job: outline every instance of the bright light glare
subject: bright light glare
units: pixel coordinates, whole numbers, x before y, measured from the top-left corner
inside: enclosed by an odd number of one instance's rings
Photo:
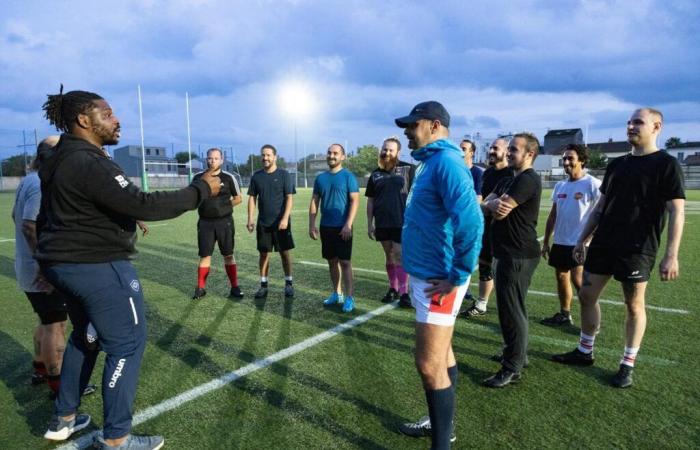
[[[314,109],[314,100],[310,91],[306,85],[298,82],[291,82],[285,84],[280,88],[279,99],[280,106],[285,114],[297,119],[311,115]]]

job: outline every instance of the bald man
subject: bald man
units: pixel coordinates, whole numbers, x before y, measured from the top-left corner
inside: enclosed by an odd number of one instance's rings
[[[554,361],[566,364],[588,366],[594,363],[593,353],[595,337],[600,327],[601,317],[598,298],[612,276],[621,283],[626,306],[625,347],[618,371],[611,379],[611,384],[619,389],[632,386],[633,368],[646,327],[645,292],[654,264],[665,222],[665,213],[669,212],[669,225],[666,250],[659,267],[661,281],[675,280],[679,273],[678,255],[684,223],[684,195],[683,175],[677,159],[658,149],[657,141],[663,126],[663,114],[652,108],[642,108],[635,111],[627,122],[628,141],[632,146],[631,152],[609,163],[600,189],[601,197],[578,238],[574,251],[574,257],[584,263],[583,285],[579,293],[581,308],[581,333],[578,347],[568,353],[552,356]],[[590,246],[586,256],[585,244],[590,241]]]

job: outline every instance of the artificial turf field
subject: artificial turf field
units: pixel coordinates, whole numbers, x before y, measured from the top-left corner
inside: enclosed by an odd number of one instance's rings
[[[307,238],[307,211],[311,190],[300,189],[293,207],[295,299],[285,301],[280,260],[273,254],[270,275],[270,294],[264,302],[251,298],[258,285],[256,239],[245,230],[245,206],[236,207],[236,254],[244,300],[227,300],[228,286],[220,255],[214,256],[205,299],[190,301],[196,281],[196,211],[172,220],[151,224],[151,234],[139,240],[137,266],[146,297],[149,334],[136,401],[136,434],[162,434],[167,448],[188,449],[427,449],[430,441],[408,438],[396,433],[397,424],[427,413],[423,392],[413,364],[413,312],[389,307],[373,316],[364,315],[384,306],[380,301],[387,288],[381,245],[367,239],[363,196],[355,225],[354,252],[356,310],[350,314],[320,305],[329,291],[328,271],[320,255],[320,243]],[[661,284],[656,268],[647,295],[648,328],[635,371],[635,386],[624,391],[610,387],[607,380],[616,372],[623,347],[624,307],[617,303],[602,303],[603,324],[596,342],[596,364],[588,368],[572,368],[547,361],[550,354],[571,350],[577,342],[578,328],[553,329],[537,323],[557,310],[553,270],[541,261],[527,297],[530,319],[530,364],[520,383],[498,391],[480,387],[480,381],[496,371],[499,365],[489,359],[502,346],[493,294],[488,315],[470,320],[458,319],[453,342],[459,369],[455,448],[700,448],[700,379],[697,275],[700,269],[700,191],[689,191],[684,236],[680,252],[681,279]],[[40,449],[57,447],[42,438],[53,409],[45,386],[30,386],[32,334],[36,319],[27,298],[17,290],[14,277],[14,229],[10,216],[14,193],[0,193],[0,355],[0,449]],[[226,380],[234,380],[189,401],[169,399],[242,368]],[[82,408],[99,428],[102,419],[100,395],[85,397]],[[611,283],[601,298],[619,302],[623,296],[618,283]],[[542,234],[550,203],[548,190],[543,195],[538,231]],[[321,334],[360,316],[365,322],[351,322],[338,335]],[[101,385],[101,366],[99,362],[91,382]]]

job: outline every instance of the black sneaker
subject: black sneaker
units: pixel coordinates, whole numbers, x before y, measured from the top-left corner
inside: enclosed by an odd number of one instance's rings
[[[427,415],[422,417],[415,422],[408,422],[400,424],[398,428],[399,432],[407,436],[418,438],[423,437],[432,437],[432,432],[430,419]],[[454,443],[457,439],[454,430],[454,422],[453,424],[453,428],[449,442]]]
[[[254,298],[257,299],[264,299],[266,298],[268,294],[268,290],[267,286],[261,286],[254,295]]]
[[[399,306],[402,308],[413,308],[409,294],[406,293],[401,295],[399,299]]]
[[[505,368],[501,368],[497,373],[483,381],[483,386],[491,388],[502,388],[510,384],[516,383],[520,380],[521,374],[510,370]]]
[[[593,353],[586,354],[582,352],[577,348],[572,351],[567,353],[561,354],[552,355],[551,360],[557,362],[564,364],[570,365],[583,366],[589,366],[593,364],[594,360]]]
[[[482,316],[486,314],[486,310],[482,310],[477,307],[475,303],[474,305],[473,305],[463,312],[459,314],[461,317],[466,318],[470,318],[480,316]]]
[[[295,294],[293,285],[290,283],[285,283],[284,294],[284,295],[286,298],[290,298],[294,297],[294,293]]]
[[[390,288],[382,299],[383,304],[384,303],[390,303],[395,301],[399,299],[399,295],[397,291],[395,289],[391,288]]]
[[[233,298],[240,299],[244,297],[244,294],[243,294],[238,286],[234,286],[236,287],[231,287],[229,295],[229,298]]]
[[[46,383],[47,379],[45,375],[37,372],[33,372],[31,376],[31,384],[34,385],[39,385],[41,384]]]
[[[564,314],[560,312],[556,312],[553,316],[541,320],[540,323],[544,325],[550,326],[554,326],[573,325],[573,321],[571,315]]]
[[[618,371],[611,380],[611,384],[615,387],[620,388],[627,388],[633,385],[633,381],[632,377],[633,373],[633,367],[623,364],[621,364]]]
[[[195,300],[203,298],[206,294],[206,290],[203,288],[196,288],[193,296],[192,299]]]

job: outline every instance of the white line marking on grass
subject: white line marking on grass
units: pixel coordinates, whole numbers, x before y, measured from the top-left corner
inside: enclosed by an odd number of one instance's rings
[[[13,242],[16,240],[14,239],[0,239],[0,243],[7,242]]]
[[[343,332],[358,326],[398,306],[398,301],[378,308],[309,338],[264,358],[256,360],[245,366],[211,381],[198,386],[135,414],[132,421],[134,427],[149,420],[209,393],[219,389],[250,374],[319,344]],[[57,449],[82,449],[91,444],[98,431],[94,431],[64,445]]]
[[[358,268],[353,266],[353,271],[362,272],[372,273],[385,275],[387,273],[384,271],[370,269]],[[321,263],[309,261],[301,260],[298,263],[306,265],[323,267],[327,268],[328,267],[327,263]]]
[[[669,308],[656,306],[647,304],[645,308],[652,310],[669,313],[684,314],[690,314],[690,311],[682,309]],[[384,275],[387,272],[376,270],[353,267],[353,271],[372,273],[380,274]],[[558,294],[550,292],[531,290],[527,293],[551,297],[556,297]],[[598,299],[599,303],[608,304],[619,306],[625,306],[624,302],[605,299]],[[301,260],[297,262],[306,265],[322,267],[327,267],[327,264],[309,261]],[[471,286],[478,286],[478,283],[471,283]]]
[[[171,224],[167,222],[165,223],[148,224],[146,225],[150,228],[153,227],[157,227],[168,226]]]
[[[647,304],[646,307],[648,309],[669,313],[686,314],[690,314],[690,311],[682,309],[669,308],[656,306]],[[623,306],[626,304],[623,302],[604,299],[599,299],[598,302],[601,303],[615,305],[619,306]],[[536,295],[549,296],[557,296],[557,294],[548,292],[541,291],[529,290],[528,292]],[[477,283],[472,285],[478,285]]]

